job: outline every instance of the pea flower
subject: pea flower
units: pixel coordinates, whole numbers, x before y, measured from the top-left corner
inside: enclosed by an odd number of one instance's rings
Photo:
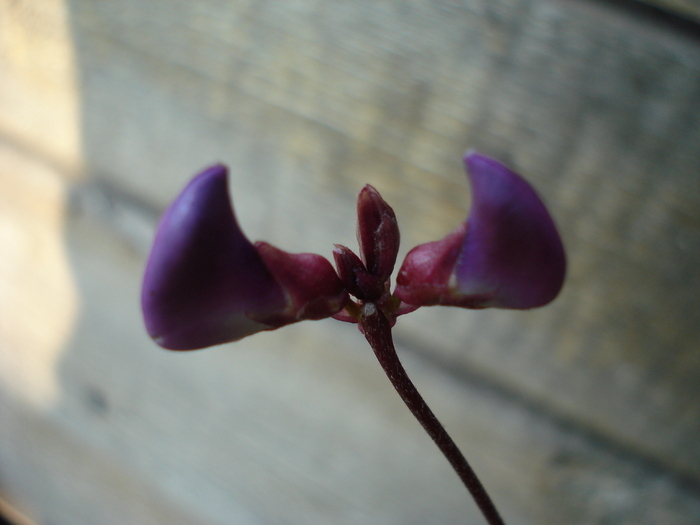
[[[314,253],[290,254],[264,242],[251,243],[238,226],[228,194],[227,169],[221,165],[212,166],[194,177],[162,216],[145,272],[141,300],[146,330],[159,345],[172,350],[192,350],[241,339],[256,332],[275,329],[294,322],[332,317],[342,321],[357,323],[395,389],[455,470],[490,525],[503,525],[503,520],[469,464],[413,385],[396,354],[390,329],[398,317],[422,306],[440,305],[479,308],[528,309],[545,305],[557,296],[565,279],[566,255],[552,218],[531,185],[499,162],[477,153],[468,153],[464,159],[472,188],[472,204],[468,219],[443,239],[414,247],[407,255],[399,271],[393,293],[390,280],[398,254],[400,237],[395,213],[374,188],[368,185],[360,192],[357,203],[359,256],[346,247],[337,244],[333,253],[337,273],[326,259]]]
[[[290,254],[263,242],[253,245],[240,230],[228,196],[227,169],[221,165],[214,165],[195,177],[166,211],[160,222],[145,272],[142,290],[142,307],[147,332],[159,345],[172,350],[191,350],[237,340],[263,330],[269,330],[301,320],[326,318],[343,308],[348,296],[330,263],[318,254]]]
[[[464,159],[472,189],[472,205],[468,219],[443,239],[417,246],[408,253],[398,274],[395,295],[406,303],[419,306],[436,305],[458,306],[468,308],[494,307],[516,309],[529,309],[547,304],[557,296],[563,284],[566,265],[564,249],[552,218],[532,187],[522,178],[497,161],[476,153],[468,153]]]

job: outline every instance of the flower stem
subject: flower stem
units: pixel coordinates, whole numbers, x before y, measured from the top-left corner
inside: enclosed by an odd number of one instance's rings
[[[383,369],[394,387],[406,405],[432,439],[449,462],[472,496],[489,525],[505,525],[490,497],[473,470],[457,446],[418,392],[407,374],[398,357],[393,342],[390,323],[384,314],[372,303],[365,303],[359,325]]]

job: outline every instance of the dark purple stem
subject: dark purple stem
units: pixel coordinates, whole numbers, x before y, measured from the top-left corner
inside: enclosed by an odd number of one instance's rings
[[[471,494],[489,525],[505,525],[496,508],[477,476],[457,446],[423,399],[408,376],[399,359],[394,347],[390,323],[384,314],[372,303],[366,303],[363,308],[360,324],[364,334],[391,383],[409,409],[433,440],[446,458]]]

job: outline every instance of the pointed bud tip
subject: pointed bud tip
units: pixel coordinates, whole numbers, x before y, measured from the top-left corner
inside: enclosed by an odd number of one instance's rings
[[[365,184],[365,185],[360,191],[358,197],[361,198],[374,198],[379,197],[381,200],[381,196],[378,191],[375,187],[369,184]]]

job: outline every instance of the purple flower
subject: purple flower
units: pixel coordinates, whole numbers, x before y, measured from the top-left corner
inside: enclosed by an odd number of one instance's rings
[[[221,165],[212,166],[195,177],[167,210],[159,225],[143,281],[142,306],[147,331],[160,346],[175,350],[190,350],[237,340],[260,331],[269,330],[302,320],[332,317],[343,321],[360,322],[363,303],[373,303],[393,325],[397,317],[421,307],[437,304],[470,308],[496,307],[522,309],[542,306],[555,298],[563,283],[566,264],[562,243],[549,213],[530,185],[502,164],[473,152],[464,157],[472,186],[472,207],[467,221],[442,240],[421,245],[408,252],[398,275],[396,288],[392,294],[389,284],[399,247],[400,235],[394,212],[373,187],[367,185],[358,195],[358,227],[359,257],[348,248],[336,245],[334,256],[339,273],[320,254],[290,254],[262,241],[252,245],[239,228],[228,196],[227,169]],[[348,300],[352,294],[358,302]]]
[[[238,227],[228,195],[226,166],[214,165],[196,176],[167,210],[160,222],[145,273],[142,291],[142,308],[147,332],[158,344],[171,350],[191,350],[237,340],[260,331],[269,330],[304,319],[319,319],[333,315],[342,309],[347,299],[347,294],[329,262],[317,254],[290,254],[265,243],[251,244]]]
[[[467,220],[442,240],[417,246],[408,253],[398,274],[395,295],[406,303],[417,306],[442,305],[476,308],[494,307],[516,309],[529,309],[547,304],[557,296],[562,286],[566,268],[566,262],[563,245],[553,221],[544,205],[531,186],[519,176],[498,162],[477,153],[468,153],[464,159],[472,188],[472,206]]]
[[[369,184],[359,194],[357,207],[359,256],[345,246],[336,245],[333,252],[337,273],[326,259],[316,254],[290,254],[264,242],[250,243],[239,228],[228,196],[227,168],[216,164],[194,177],[161,219],[145,272],[142,291],[142,309],[148,334],[160,345],[171,350],[192,350],[233,341],[263,330],[271,330],[300,320],[330,318],[357,324],[398,393],[446,457],[473,496],[489,524],[504,522],[465,458],[414,387],[397,356],[390,330],[398,317],[420,307],[438,304],[471,308],[495,307],[525,309],[544,305],[554,299],[562,287],[566,268],[565,252],[555,226],[545,206],[528,183],[500,163],[472,152],[464,157],[472,188],[472,207],[467,220],[442,240],[417,246],[408,253],[399,272],[393,294],[390,281],[401,241],[395,212]]]

